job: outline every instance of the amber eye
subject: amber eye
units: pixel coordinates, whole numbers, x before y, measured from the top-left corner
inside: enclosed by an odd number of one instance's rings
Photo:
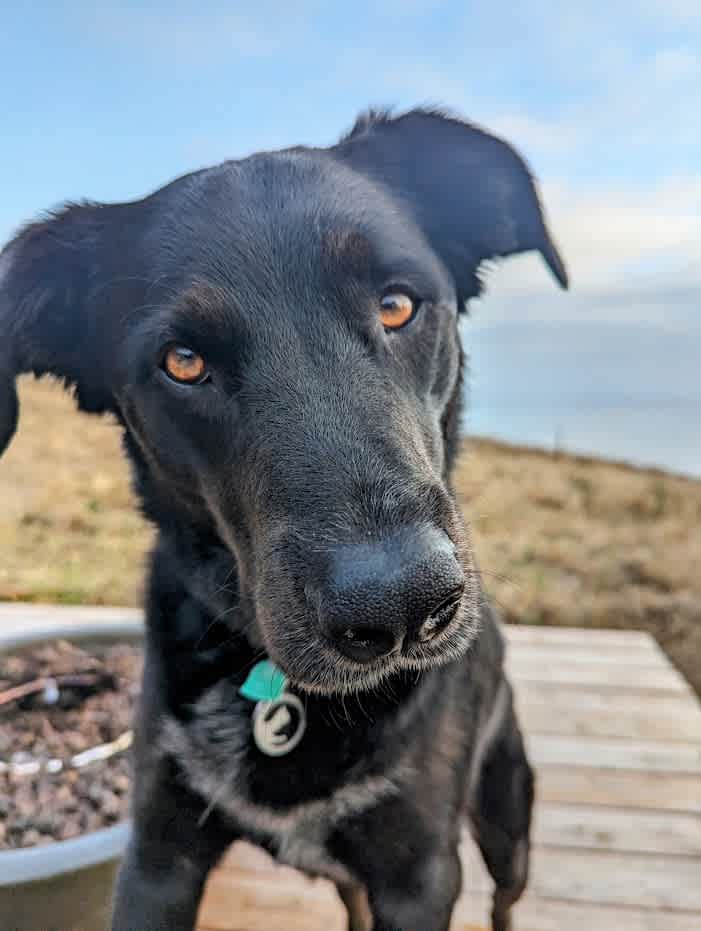
[[[197,353],[185,346],[175,345],[168,350],[163,361],[163,369],[170,378],[178,383],[190,385],[200,384],[206,380],[208,373],[204,359]]]
[[[413,299],[406,294],[397,292],[385,295],[380,302],[380,316],[383,326],[387,329],[399,329],[411,320],[416,310],[416,305]]]

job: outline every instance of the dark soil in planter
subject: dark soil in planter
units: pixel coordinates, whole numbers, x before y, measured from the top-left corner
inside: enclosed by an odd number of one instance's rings
[[[62,641],[54,641],[0,656],[0,762],[27,766],[39,761],[43,768],[37,773],[10,771],[0,772],[0,849],[27,847],[75,837],[96,829],[106,827],[124,818],[128,812],[129,776],[129,755],[126,751],[76,769],[70,764],[73,757],[91,748],[117,740],[131,728],[135,702],[138,692],[142,659],[140,647],[126,644],[84,646]],[[60,760],[64,767],[57,772],[46,771],[48,760]]]

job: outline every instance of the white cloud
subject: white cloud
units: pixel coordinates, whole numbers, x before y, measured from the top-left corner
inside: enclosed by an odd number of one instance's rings
[[[582,190],[571,185],[545,184],[543,193],[552,231],[571,272],[572,288],[568,295],[557,292],[542,262],[532,255],[513,258],[499,266],[489,278],[482,319],[507,318],[553,319],[580,319],[610,321],[637,320],[669,326],[701,325],[701,175],[667,182],[642,193],[637,189]]]
[[[638,188],[631,190],[601,189],[594,191],[546,185],[546,196],[564,248],[584,287],[588,289],[616,285],[634,262],[649,269],[659,257],[664,263],[669,256],[675,257],[680,267],[690,266],[694,260],[701,261],[701,175],[685,179],[676,179],[643,191]]]
[[[429,13],[428,0],[417,0],[397,27],[397,40],[369,28],[362,44],[339,35],[333,42],[333,55],[324,57],[329,86],[354,87],[364,96],[371,75],[373,99],[361,103],[441,102],[487,126],[517,145],[544,181],[544,198],[553,231],[572,273],[573,294],[558,295],[541,263],[531,256],[510,260],[492,276],[491,296],[484,303],[507,315],[516,302],[527,301],[532,314],[585,313],[603,316],[688,319],[701,301],[701,175],[696,173],[701,159],[701,2],[697,0],[611,0],[603,7],[529,0],[506,15],[499,6],[468,7],[453,36],[464,43],[460,59],[402,29],[414,14]],[[260,0],[255,7],[235,5],[220,13],[185,14],[180,7],[165,17],[145,9],[99,14],[105,36],[154,55],[168,54],[196,64],[223,61],[230,55],[265,59],[309,54],[331,23],[329,10],[310,0],[286,8],[273,0]],[[192,140],[198,161],[228,154],[228,137],[220,144],[207,138]],[[385,0],[378,8],[394,14],[398,0]],[[343,127],[330,126],[327,142]]]
[[[534,0],[528,4],[529,35],[542,35],[535,54],[542,52],[548,63],[534,82],[546,75],[552,86],[549,110],[538,110],[539,96],[513,92],[514,100],[530,102],[521,108],[489,97],[489,82],[459,81],[450,62],[423,62],[407,76],[401,69],[389,69],[380,75],[390,89],[418,90],[465,113],[514,143],[544,180],[544,198],[552,229],[572,273],[573,293],[558,295],[541,261],[530,255],[505,262],[490,278],[490,295],[484,300],[492,313],[522,313],[515,302],[527,301],[530,313],[544,318],[569,312],[653,321],[690,320],[697,307],[701,321],[701,137],[701,57],[694,23],[701,25],[701,3],[643,3],[645,10],[630,0],[611,0],[605,21],[589,8],[557,7]],[[514,42],[514,23],[504,23],[505,43]],[[497,20],[489,18],[485,32],[492,36]],[[527,79],[528,66],[520,68]]]
[[[572,155],[581,156],[589,146],[598,146],[590,155],[594,160],[601,147],[617,147],[622,154],[636,146],[701,146],[698,114],[701,110],[701,54],[683,45],[658,48],[633,60],[624,48],[610,49],[607,56],[598,51],[596,72],[587,82],[586,93],[560,90],[558,108],[546,116],[531,110],[500,106],[473,86],[468,88],[449,71],[426,65],[413,71],[409,78],[399,71],[389,70],[380,75],[388,89],[422,89],[423,95],[446,102],[514,142],[532,158]],[[570,77],[582,70],[570,63]],[[584,45],[579,54],[585,57],[590,50]],[[557,85],[557,76],[554,72],[552,84]]]

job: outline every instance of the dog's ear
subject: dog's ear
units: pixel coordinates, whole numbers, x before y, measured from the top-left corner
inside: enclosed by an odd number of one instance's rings
[[[478,272],[481,262],[531,250],[539,251],[560,285],[566,289],[569,280],[564,264],[548,232],[534,181],[523,159],[507,143],[469,124],[447,116],[437,111],[417,109],[396,117],[383,112],[372,111],[360,117],[350,132],[331,151],[334,156],[387,187],[410,208],[418,224],[453,276],[461,303],[479,295],[482,286]]]
[[[0,253],[0,453],[4,450],[16,429],[18,408],[15,379],[19,373],[53,374],[75,388],[76,399],[83,410],[98,412],[113,409],[111,374],[115,359],[114,345],[121,337],[125,291],[135,279],[132,258],[141,229],[141,218],[135,205],[111,205],[73,204],[23,229]]]

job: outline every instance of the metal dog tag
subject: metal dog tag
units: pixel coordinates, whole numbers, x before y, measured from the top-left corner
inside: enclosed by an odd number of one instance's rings
[[[285,755],[293,750],[299,743],[306,729],[306,715],[304,707],[299,698],[290,692],[283,692],[279,697],[271,701],[258,701],[254,709],[252,720],[254,741],[259,750],[266,755],[273,757]]]

